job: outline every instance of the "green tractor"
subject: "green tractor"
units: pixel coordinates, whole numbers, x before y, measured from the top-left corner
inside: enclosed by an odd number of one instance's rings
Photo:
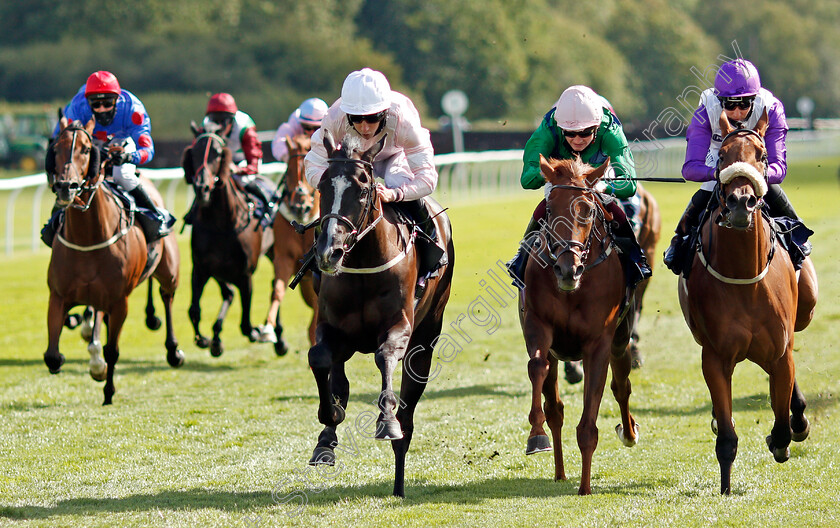
[[[33,113],[19,114],[0,115],[0,165],[34,173],[42,169],[49,138],[56,123],[56,118],[48,113]]]

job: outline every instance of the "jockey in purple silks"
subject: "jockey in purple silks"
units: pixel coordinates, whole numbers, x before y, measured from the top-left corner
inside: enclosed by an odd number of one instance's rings
[[[329,108],[326,102],[319,98],[311,98],[304,101],[289,117],[288,121],[280,125],[275,133],[271,147],[272,154],[277,161],[288,162],[288,148],[285,141],[286,136],[293,137],[297,135],[304,134],[310,137],[321,126],[321,122]]]
[[[683,267],[684,260],[690,252],[689,242],[691,231],[698,227],[701,213],[710,201],[716,182],[715,174],[718,160],[718,153],[723,139],[719,122],[721,111],[725,113],[731,124],[736,128],[753,129],[766,110],[769,120],[764,140],[767,154],[767,167],[766,176],[769,188],[764,198],[771,216],[784,216],[801,221],[780,185],[787,173],[785,138],[788,130],[783,104],[768,89],[762,88],[758,71],[752,63],[743,59],[737,59],[723,64],[717,74],[713,88],[706,89],[701,95],[700,106],[695,112],[686,133],[687,147],[682,173],[686,180],[704,183],[692,197],[675,230],[675,235],[664,255],[664,261],[667,267],[679,275]]]

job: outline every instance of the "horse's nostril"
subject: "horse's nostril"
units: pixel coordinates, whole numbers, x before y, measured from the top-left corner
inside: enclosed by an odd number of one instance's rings
[[[757,202],[757,201],[756,197],[752,196],[750,196],[747,201],[747,208],[752,209],[756,206]]]
[[[726,205],[729,210],[734,209],[738,204],[738,198],[733,195],[728,195],[726,199]]]

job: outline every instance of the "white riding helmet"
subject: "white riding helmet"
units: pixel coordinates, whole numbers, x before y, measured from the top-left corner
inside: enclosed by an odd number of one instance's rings
[[[600,124],[603,113],[603,105],[600,97],[591,88],[581,85],[575,85],[566,89],[555,104],[555,113],[554,117],[559,127],[565,130],[576,131],[583,130]]]
[[[350,73],[345,80],[342,88],[340,109],[348,115],[368,115],[375,114],[389,108],[391,103],[391,89],[388,81],[383,73],[367,68]]]
[[[326,102],[319,98],[311,98],[304,101],[295,112],[295,115],[299,122],[303,124],[315,126],[320,126],[322,120],[329,108]]]

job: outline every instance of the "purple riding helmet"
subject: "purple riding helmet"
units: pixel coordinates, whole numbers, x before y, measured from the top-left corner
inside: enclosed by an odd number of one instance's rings
[[[756,68],[751,62],[744,59],[737,59],[725,63],[721,66],[716,76],[714,86],[716,95],[722,98],[745,97],[755,96],[759,92],[761,85],[759,74]]]

